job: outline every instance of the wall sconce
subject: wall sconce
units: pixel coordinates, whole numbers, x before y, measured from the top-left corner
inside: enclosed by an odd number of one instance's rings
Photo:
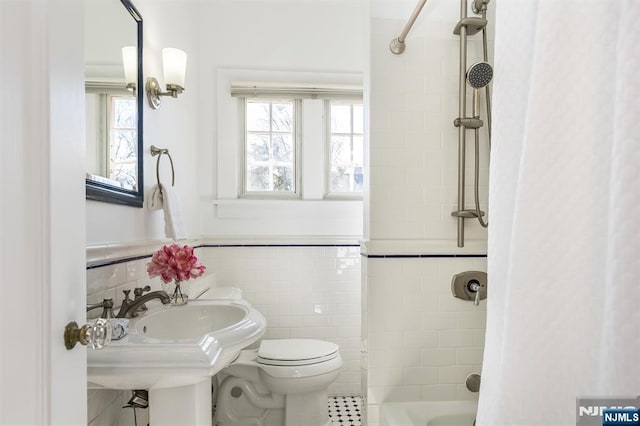
[[[163,68],[167,91],[163,92],[156,78],[150,76],[146,82],[146,89],[148,102],[153,109],[158,109],[161,104],[161,96],[170,96],[176,99],[184,90],[184,83],[186,71],[186,64],[187,56],[185,52],[179,49],[171,48],[165,48],[162,50],[163,62]]]
[[[136,86],[137,82],[137,48],[134,46],[126,46],[122,48],[122,55],[124,71],[126,88],[131,90],[135,93]]]

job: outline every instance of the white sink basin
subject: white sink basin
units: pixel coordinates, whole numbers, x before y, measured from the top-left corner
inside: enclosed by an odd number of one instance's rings
[[[241,322],[247,314],[245,306],[234,304],[190,303],[182,307],[171,307],[147,314],[135,322],[135,329],[137,334],[151,339],[174,340],[181,340],[198,339],[212,331],[225,329]],[[189,323],[189,328],[183,325]]]
[[[162,306],[154,300],[148,303],[149,311],[138,318],[130,320],[128,335],[121,340],[111,342],[101,350],[88,350],[88,379],[90,386],[117,389],[156,389],[192,385],[214,375],[235,359],[241,349],[253,343],[263,335],[266,328],[266,322],[263,316],[244,300],[195,300],[181,306]]]

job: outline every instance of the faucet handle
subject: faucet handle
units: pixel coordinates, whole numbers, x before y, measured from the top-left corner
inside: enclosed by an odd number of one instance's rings
[[[468,288],[470,292],[475,293],[474,306],[479,306],[481,284],[476,280],[471,280],[468,284]]]
[[[136,299],[140,297],[145,291],[147,292],[151,290],[150,286],[148,285],[142,288],[138,287],[134,289],[134,294]]]
[[[115,316],[113,312],[113,309],[114,303],[112,298],[108,298],[103,300],[103,311],[101,315],[101,318],[112,319],[110,318],[115,318]]]
[[[150,286],[146,284],[146,286],[142,288],[138,287],[134,289],[135,300],[136,300],[142,296],[145,291],[147,292],[151,290]],[[139,311],[147,311],[148,309],[145,302],[136,310]]]
[[[115,317],[113,311],[114,302],[112,298],[104,298],[103,302],[94,304],[87,305],[86,310],[88,312],[91,310],[102,307],[103,309],[102,314],[101,312],[100,318],[107,318],[107,319]]]
[[[478,306],[481,300],[486,299],[487,295],[487,275],[485,272],[477,271],[466,271],[453,276],[451,284],[452,293],[454,297],[464,300],[473,301],[475,306]]]

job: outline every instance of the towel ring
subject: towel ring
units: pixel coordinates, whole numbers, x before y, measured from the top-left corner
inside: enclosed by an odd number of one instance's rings
[[[158,156],[156,167],[156,171],[157,183],[160,188],[160,179],[159,170],[160,162],[162,154],[166,154],[170,161],[172,177],[171,186],[174,186],[175,182],[175,176],[174,165],[171,157],[169,153],[168,149],[162,148],[158,148],[152,145],[151,148],[151,156]]]

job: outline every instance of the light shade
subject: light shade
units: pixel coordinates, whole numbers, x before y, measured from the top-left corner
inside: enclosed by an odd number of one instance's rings
[[[125,82],[127,86],[131,85],[135,86],[137,83],[137,48],[134,46],[126,46],[122,48],[122,53],[123,63],[125,78]]]
[[[181,50],[174,48],[164,48],[162,51],[165,84],[168,86],[178,86],[183,89],[185,80],[187,53]]]

